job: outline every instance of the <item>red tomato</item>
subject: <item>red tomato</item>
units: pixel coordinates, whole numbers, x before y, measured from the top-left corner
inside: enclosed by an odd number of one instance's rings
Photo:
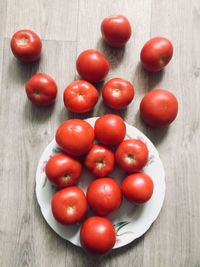
[[[90,82],[98,82],[104,79],[108,73],[110,67],[109,63],[105,57],[99,52],[96,50],[91,49],[83,51],[79,56],[76,62],[76,67],[79,74],[82,78]]]
[[[51,104],[54,102],[57,95],[57,86],[55,82],[49,75],[42,73],[38,73],[31,77],[26,83],[25,88],[28,99],[33,103],[40,106],[46,106]]]
[[[175,96],[170,92],[166,90],[160,89],[154,89],[146,94],[143,98],[140,104],[140,114],[144,122],[153,127],[163,127],[168,125],[176,118],[178,111],[178,102]]]
[[[24,62],[28,62],[27,63],[35,61],[39,59],[41,53],[42,45],[40,37],[37,34],[30,30],[24,29],[14,33],[13,37],[12,35],[11,44],[10,42],[12,52],[17,59]]]
[[[115,156],[117,164],[124,170],[129,173],[136,172],[142,169],[146,164],[148,160],[148,149],[146,145],[146,144],[139,140],[133,139],[129,139],[122,142],[117,149],[115,153]]]
[[[138,173],[132,174],[128,176],[123,180],[122,185],[122,192],[124,196],[128,201],[138,203],[144,203],[148,201],[151,197],[153,193],[154,185],[152,180],[151,177],[144,173],[140,172]]]
[[[106,216],[112,212],[116,210],[121,206],[122,198],[121,190],[119,185],[114,179],[110,178],[101,178],[94,180],[89,186],[87,192],[87,200],[90,207],[93,212],[98,215],[102,216]]]
[[[120,116],[112,114],[107,114],[97,119],[95,123],[95,135],[98,141],[103,144],[106,145],[116,145],[122,142],[125,136],[126,132],[126,126],[124,122]]]
[[[65,89],[63,97],[64,99],[64,103],[67,109],[72,112],[81,113],[87,112],[93,109],[96,104],[98,100],[98,92],[96,88],[91,84],[90,83],[83,80],[73,82]]]
[[[127,107],[128,104],[130,104],[134,97],[134,88],[132,84],[128,81],[124,79],[120,78],[113,78],[106,83],[103,88],[102,95],[103,99],[107,105],[114,109],[122,109],[126,107]]]
[[[68,120],[60,125],[57,130],[56,135],[56,141],[59,146],[67,153],[70,155],[75,156],[80,156],[88,152],[91,148],[93,144],[94,138],[94,131],[91,125],[87,122],[83,120],[79,119],[70,119],[72,120]]]
[[[132,31],[131,30],[131,26],[127,18],[121,15],[114,15],[112,16],[107,17],[102,21],[101,25],[101,29],[102,35],[105,40],[110,46],[115,47],[119,47],[125,45],[125,44],[129,39],[131,35]]]
[[[95,144],[86,156],[85,161],[85,166],[91,171],[94,176],[100,177],[104,177],[106,176],[113,171],[114,167],[114,155],[112,151],[105,147],[100,145],[97,145]]]
[[[71,186],[60,190],[60,191],[56,192],[52,199],[51,204],[52,211],[53,215],[57,221],[63,224],[68,225],[74,224],[82,220],[86,213],[87,209],[87,203],[85,195],[81,189],[79,187],[75,186]]]
[[[114,227],[111,221],[105,218],[100,217],[96,216],[92,216],[85,220],[85,221],[82,225],[80,233],[80,240],[82,247],[91,253],[96,254],[104,254],[108,252],[112,249],[115,244],[116,240],[116,236]]]
[[[157,72],[161,70],[168,64],[171,59],[173,55],[173,46],[171,42],[167,39],[162,37],[156,37],[151,39],[150,39],[143,47],[141,51],[140,57],[143,65],[146,70],[153,72]]]
[[[63,188],[69,186],[75,185],[80,177],[82,170],[82,166],[79,161],[63,153],[59,153],[54,155],[48,160],[48,161],[46,165],[45,170],[47,176],[50,182],[54,185],[60,188]]]

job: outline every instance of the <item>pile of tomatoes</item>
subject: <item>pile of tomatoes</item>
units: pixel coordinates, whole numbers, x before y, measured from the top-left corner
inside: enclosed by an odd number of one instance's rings
[[[51,206],[53,215],[58,222],[67,225],[83,222],[80,233],[80,241],[82,246],[90,252],[97,254],[103,254],[111,250],[116,240],[115,232],[112,222],[105,217],[120,208],[124,196],[128,201],[139,204],[147,202],[152,197],[154,186],[152,178],[141,171],[148,161],[148,148],[142,141],[134,139],[126,139],[126,126],[121,117],[113,114],[108,114],[97,119],[93,128],[88,122],[78,119],[67,120],[60,125],[56,132],[56,140],[62,152],[52,156],[46,164],[45,171],[50,182],[59,189],[52,198]],[[82,52],[78,57],[76,63],[76,68],[82,80],[73,81],[65,89],[63,95],[64,106],[70,111],[77,113],[84,113],[93,109],[99,99],[99,93],[94,84],[105,79],[109,71],[110,63],[98,50],[90,49]],[[141,117],[146,124],[153,127],[163,127],[169,125],[176,117],[178,110],[178,102],[174,94],[166,90],[160,89],[154,89],[147,93],[143,98],[140,104],[140,111]],[[171,60],[173,53],[172,43],[164,37],[155,37],[146,42],[141,50],[140,58],[143,66],[147,71],[157,72],[163,69]],[[29,100],[33,103],[40,106],[48,106],[55,101],[58,89],[55,80],[48,75],[43,73],[37,73],[25,83],[25,90]],[[29,63],[39,60],[42,48],[41,38],[31,30],[20,30],[14,34],[11,40],[11,49],[14,55],[18,60]],[[107,105],[114,109],[124,109],[131,103],[135,95],[135,90],[132,83],[122,78],[113,78],[104,84],[102,91],[102,98]],[[121,47],[130,39],[132,32],[131,26],[127,18],[121,15],[106,17],[101,24],[101,31],[103,39],[112,47]],[[81,188],[77,186],[82,173],[83,165],[92,173],[95,179],[89,186],[85,195]],[[115,179],[109,177],[116,164],[128,174],[120,186]],[[89,208],[94,215],[84,220],[86,213]]]

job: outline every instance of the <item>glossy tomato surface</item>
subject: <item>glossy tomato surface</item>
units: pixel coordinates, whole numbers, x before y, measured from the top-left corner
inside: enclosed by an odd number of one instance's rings
[[[71,186],[73,187],[69,187],[59,190],[61,191],[56,192],[52,199],[51,204],[52,211],[53,215],[57,221],[63,224],[68,225],[74,224],[82,220],[86,213],[87,209],[87,203],[85,195],[82,190],[78,187],[76,186]]]
[[[73,82],[67,86],[64,92],[63,99],[64,99],[64,103],[67,109],[72,112],[81,113],[87,112],[93,109],[96,104],[98,100],[98,95],[99,95],[97,90],[92,84],[88,82],[83,80]]]
[[[83,120],[79,119],[72,119],[66,121],[59,126],[56,132],[56,141],[59,146],[67,153],[70,155],[75,156],[79,156],[83,155],[88,152],[91,148],[93,144],[94,138],[94,131],[92,126],[87,122]]]
[[[124,79],[120,78],[114,78],[105,83],[105,84],[103,88],[102,95],[104,102],[110,107],[114,109],[121,109],[125,108],[130,104],[134,97],[134,88],[132,84],[128,81]]]
[[[56,83],[53,78],[46,74],[42,73],[38,73],[31,77],[26,83],[25,88],[28,99],[33,103],[39,106],[47,106],[51,104],[55,101],[57,94],[57,87]]]
[[[91,82],[98,82],[104,79],[108,73],[109,71],[110,65],[107,59],[98,51],[93,49],[89,49],[82,52],[78,57],[76,63],[76,67],[79,74],[83,79],[88,81]]]
[[[178,111],[178,103],[177,99],[174,94],[166,90],[160,89],[154,89],[146,94],[143,98],[140,104],[140,115],[144,122],[150,126],[159,128],[164,127],[168,125],[176,118]]]
[[[143,65],[145,69],[152,72],[156,72],[161,70],[168,64],[171,59],[173,55],[173,46],[171,42],[167,39],[163,37],[155,37],[146,42],[141,51],[140,57]]]
[[[137,173],[133,174],[132,174],[128,176],[123,180],[122,185],[122,192],[124,196],[128,201],[136,203],[144,203],[148,201],[151,197],[153,193],[154,187],[153,181],[151,177],[146,174],[142,172]]]
[[[36,33],[32,31],[27,29],[23,29],[16,32],[14,34],[11,39],[10,45],[11,47],[12,52],[17,59],[21,61],[29,63],[38,60],[40,56],[42,47],[42,43],[40,38]]]
[[[132,30],[131,31],[131,26],[128,20],[125,16],[121,15],[115,15],[107,17],[102,21],[101,25],[101,29],[102,35],[104,39],[110,46],[115,47],[119,47],[125,45],[131,36]]]

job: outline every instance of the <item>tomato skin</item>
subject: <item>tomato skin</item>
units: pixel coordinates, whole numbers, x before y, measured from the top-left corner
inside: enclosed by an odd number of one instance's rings
[[[110,107],[117,110],[125,108],[130,104],[134,97],[134,88],[132,84],[128,81],[124,79],[120,78],[113,78],[106,83],[103,88],[102,95],[104,102]]]
[[[106,216],[113,212],[114,211],[120,208],[122,201],[122,196],[121,189],[119,185],[114,179],[106,177],[107,178],[100,178],[95,180],[89,185],[86,196],[87,200],[88,203],[92,211],[96,214],[102,216]]]
[[[85,158],[85,166],[91,171],[94,176],[100,177],[104,177],[111,173],[112,172],[114,168],[114,164],[115,160],[114,159],[114,155],[112,151],[105,147],[100,145],[97,145],[95,144],[88,153]]]
[[[14,33],[14,35],[12,36],[10,44],[12,52],[17,59],[21,61],[26,63],[30,63],[35,61],[39,59],[41,52],[42,47],[42,43],[40,37],[34,32],[30,30],[24,29],[23,29]]]
[[[52,212],[55,219],[62,224],[69,225],[74,224],[82,220],[86,213],[87,209],[87,203],[85,195],[81,189],[79,187],[75,186],[71,186],[60,190],[55,193],[52,199],[51,204]]]
[[[60,188],[65,188],[63,187],[71,186],[76,184],[81,175],[82,170],[82,166],[80,162],[77,160],[63,153],[59,153],[54,155],[48,160],[48,161],[46,165],[45,170],[47,176],[50,182],[54,185]]]
[[[166,90],[160,89],[154,89],[146,94],[143,98],[140,104],[140,113],[141,117],[145,123],[149,125],[149,126],[161,128],[166,126],[170,124],[176,117],[178,112],[178,102],[176,97],[170,92]]]
[[[131,31],[131,26],[127,18],[122,15],[114,15],[104,18],[104,19],[101,24],[101,32],[104,39],[110,46],[115,47],[119,47],[125,45],[131,36],[132,30]]]
[[[52,79],[49,75],[42,73],[38,73],[33,76],[27,81],[25,85],[25,89],[28,99],[33,103],[39,106],[47,106],[51,104],[55,101],[57,94],[57,87],[56,83],[53,78]]]
[[[107,253],[114,247],[116,240],[116,236],[114,227],[111,221],[106,218],[101,217],[97,216],[92,216],[85,220],[85,221],[82,225],[80,233],[80,241],[83,248],[89,252],[93,254],[101,255]]]
[[[147,202],[151,197],[153,193],[154,187],[153,181],[152,181],[151,177],[146,174],[142,172],[137,173],[133,174],[132,174],[128,176],[123,180],[122,185],[122,192],[125,198],[129,201],[134,203],[138,203],[138,204]]]
[[[126,126],[124,122],[120,116],[113,114],[108,114],[101,117],[96,120],[94,129],[96,138],[101,144],[108,145],[116,145],[122,142],[125,136],[126,132]]]
[[[139,140],[135,139],[127,139],[129,140],[124,140],[118,147],[115,153],[115,158],[118,165],[124,170],[129,173],[137,172],[143,168],[146,164],[148,160],[148,149],[146,145],[146,144]]]
[[[93,85],[88,82],[83,80],[73,82],[67,86],[64,92],[63,97],[65,106],[69,111],[78,113],[82,113],[87,112],[93,109],[96,104],[98,100],[98,95],[99,95],[97,90]]]
[[[56,132],[56,141],[63,151],[64,151],[68,154],[74,156],[80,156],[86,154],[91,148],[93,144],[94,138],[94,131],[92,126],[87,122],[83,120],[79,119],[72,119],[64,122],[59,126]]]
[[[108,73],[109,71],[110,65],[106,58],[98,51],[93,49],[89,49],[82,52],[78,57],[76,63],[76,67],[79,74],[83,79],[88,81],[91,82],[98,82],[104,79]]]
[[[144,68],[148,71],[153,72],[157,72],[161,70],[168,64],[171,59],[173,55],[173,46],[171,42],[167,39],[163,37],[155,37],[146,42],[141,51],[140,57]]]

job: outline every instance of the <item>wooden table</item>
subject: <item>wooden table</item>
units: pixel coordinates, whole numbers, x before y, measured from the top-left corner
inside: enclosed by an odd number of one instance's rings
[[[0,267],[29,266],[33,267],[58,266],[80,267],[84,266],[129,267],[167,267],[171,266],[182,267],[200,267],[200,243],[199,239],[200,225],[200,123],[200,2],[196,0],[120,0],[60,0],[56,1],[34,0],[0,0],[0,13],[0,138],[1,142],[0,157]],[[53,138],[57,127],[62,121],[78,116],[66,112],[62,99],[63,90],[70,82],[77,78],[75,66],[76,57],[83,49],[96,48],[105,54],[111,63],[111,69],[107,78],[116,77],[125,77],[134,83],[136,94],[135,100],[127,110],[119,113],[127,122],[137,127],[145,133],[157,147],[165,167],[167,191],[163,208],[158,219],[144,236],[127,246],[114,251],[107,256],[100,258],[89,256],[83,251],[58,237],[45,223],[36,200],[35,191],[35,173],[39,157],[45,147]],[[180,104],[178,118],[168,129],[154,130],[147,127],[141,122],[138,113],[138,107],[142,96],[152,88],[168,88],[177,95]],[[174,47],[174,58],[164,71],[157,74],[149,74],[142,69],[139,60],[141,47],[151,36],[165,36],[172,40]],[[24,83],[36,72],[46,72],[56,79],[59,89],[56,105],[47,108],[37,108],[28,102],[24,90]],[[43,50],[41,60],[35,64],[27,65],[17,62],[10,51],[10,38],[15,31],[22,28],[29,28],[37,32],[43,39]],[[103,17],[121,12],[131,20],[133,36],[124,49],[111,49],[102,42],[99,26]],[[113,111],[103,105],[100,99],[94,111],[79,117],[83,118],[100,115]]]

